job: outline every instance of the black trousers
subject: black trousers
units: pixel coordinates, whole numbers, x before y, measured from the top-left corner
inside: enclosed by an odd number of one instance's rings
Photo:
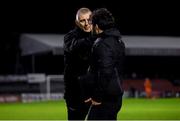
[[[117,120],[117,115],[121,108],[122,104],[122,97],[120,97],[115,101],[106,101],[101,103],[103,104],[95,106],[92,107],[90,112],[88,116],[88,120]]]
[[[67,112],[68,116],[68,120],[85,120],[87,114],[90,106],[90,104],[87,104],[83,102],[81,103],[82,102],[78,103],[73,103],[75,102],[70,103],[69,99],[68,102],[66,99]]]

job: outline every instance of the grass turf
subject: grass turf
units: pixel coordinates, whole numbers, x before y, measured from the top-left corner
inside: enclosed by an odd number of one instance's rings
[[[180,99],[176,98],[170,98],[166,99],[123,99],[123,105],[121,110],[118,114],[118,119],[122,120],[126,120],[135,119],[135,120],[142,119],[147,120],[151,119],[160,120],[179,120],[180,118]],[[66,120],[67,114],[64,100],[60,101],[41,102],[27,103],[8,103],[0,104],[0,120],[51,120]]]

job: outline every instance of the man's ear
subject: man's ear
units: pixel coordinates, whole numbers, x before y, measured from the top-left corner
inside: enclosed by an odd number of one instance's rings
[[[76,20],[75,19],[75,23],[78,27],[79,26],[79,22]]]
[[[96,33],[98,34],[99,32],[99,28],[97,24],[95,26]]]
[[[98,34],[103,32],[96,23],[95,28],[97,34]]]
[[[98,25],[96,23],[95,28],[95,29],[99,29]]]

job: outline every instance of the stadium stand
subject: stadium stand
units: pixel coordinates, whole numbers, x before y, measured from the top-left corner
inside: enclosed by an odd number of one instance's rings
[[[126,50],[127,60],[125,66],[125,79],[123,83],[123,87],[128,94],[127,97],[145,97],[144,84],[144,80],[147,75],[152,81],[152,93],[154,97],[180,97],[179,71],[173,71],[173,67],[180,68],[179,60],[180,52],[180,37],[151,36],[123,36],[123,40],[126,45]],[[63,60],[63,34],[22,34],[20,37],[20,47],[21,53],[17,56],[20,56],[15,63],[15,68],[20,68],[21,65],[21,74],[26,77],[18,78],[12,76],[20,76],[18,72],[11,76],[9,76],[15,78],[15,81],[8,77],[9,74],[3,75],[0,76],[0,100],[3,102],[7,95],[17,95],[19,101],[19,96],[25,98],[24,102],[25,102],[33,97],[38,100],[46,98],[47,90],[47,81],[39,83],[31,83],[27,81],[27,73],[42,73],[46,75],[54,74],[58,75],[63,74],[64,65]],[[57,81],[54,79],[51,84],[52,87],[50,91],[55,92],[63,92],[63,81]],[[162,78],[163,75],[168,75],[169,73],[169,77],[176,77],[176,78],[169,80],[169,78]],[[131,72],[138,72],[132,78],[131,76]],[[57,98],[57,95],[52,98]],[[157,76],[159,78],[153,78]],[[153,75],[152,77],[148,75]],[[62,96],[61,94],[58,98]],[[13,70],[19,70],[15,69]],[[50,98],[50,96],[47,97]]]
[[[161,97],[176,97],[178,95],[179,97],[180,90],[180,86],[174,85],[173,84],[173,83],[166,79],[151,79],[152,85],[152,97],[156,97],[154,98]],[[125,91],[130,92],[131,92],[133,88],[134,90],[134,91],[138,92],[138,97],[143,97],[145,96],[144,87],[144,79],[125,79],[123,83],[123,87]]]

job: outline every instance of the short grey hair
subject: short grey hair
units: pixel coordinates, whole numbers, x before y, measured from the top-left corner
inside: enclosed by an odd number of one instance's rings
[[[83,7],[79,9],[76,14],[76,19],[78,22],[79,18],[80,13],[81,14],[85,14],[89,12],[91,12],[91,10],[89,8]]]

